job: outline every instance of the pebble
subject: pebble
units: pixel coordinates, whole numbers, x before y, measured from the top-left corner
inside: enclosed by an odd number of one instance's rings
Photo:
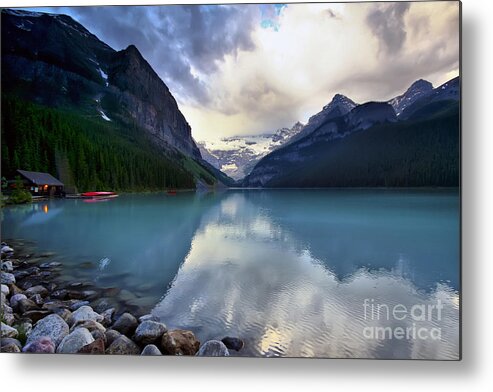
[[[203,344],[196,355],[198,356],[213,357],[224,357],[230,355],[228,349],[225,344],[221,341],[215,340],[210,340]]]
[[[141,356],[161,356],[162,354],[158,347],[152,344],[148,344],[150,345],[145,346],[141,354]]]
[[[240,351],[245,345],[245,343],[239,338],[234,338],[230,336],[226,336],[225,338],[221,339],[221,343],[222,341],[226,347],[231,350]]]

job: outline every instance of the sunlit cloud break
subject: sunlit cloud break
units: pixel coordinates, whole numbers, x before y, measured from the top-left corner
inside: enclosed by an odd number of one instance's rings
[[[386,100],[400,94],[415,80],[424,78],[437,85],[457,75],[459,68],[459,2],[436,2],[404,3],[352,3],[147,6],[125,7],[81,7],[47,8],[43,10],[71,15],[116,50],[135,44],[172,91],[192,128],[195,140],[217,140],[225,136],[266,133],[307,119],[321,109],[337,93],[341,93],[360,103],[370,100]]]

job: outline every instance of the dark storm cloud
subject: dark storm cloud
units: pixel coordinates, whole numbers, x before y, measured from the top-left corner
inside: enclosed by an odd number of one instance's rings
[[[180,99],[205,105],[210,101],[210,90],[196,73],[209,74],[217,70],[217,62],[229,54],[235,54],[239,50],[254,50],[254,44],[251,38],[251,32],[259,18],[257,6],[206,6],[182,5],[184,6],[86,7],[71,7],[52,9],[52,12],[69,14],[104,41],[117,50],[122,49],[133,43]]]
[[[395,54],[400,50],[406,39],[406,31],[404,27],[403,19],[410,6],[409,3],[400,2],[391,4],[377,5],[368,13],[366,20],[373,33],[380,41],[380,49],[390,54]]]

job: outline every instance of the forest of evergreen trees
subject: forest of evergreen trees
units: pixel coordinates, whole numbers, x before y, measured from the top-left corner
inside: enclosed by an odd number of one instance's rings
[[[2,176],[13,178],[17,169],[47,172],[57,177],[56,158],[61,156],[67,161],[75,184],[80,192],[91,190],[133,191],[162,190],[166,188],[195,188],[194,175],[182,167],[185,158],[178,153],[165,153],[144,136],[142,130],[103,121],[96,117],[85,117],[81,115],[41,106],[11,97],[2,97],[2,159]]]

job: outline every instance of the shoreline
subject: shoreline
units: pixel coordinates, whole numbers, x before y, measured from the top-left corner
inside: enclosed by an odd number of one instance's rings
[[[169,330],[164,323],[155,316],[130,309],[119,296],[123,289],[117,287],[101,288],[94,282],[76,282],[64,280],[62,274],[65,266],[56,260],[56,254],[49,252],[39,253],[22,251],[23,242],[11,240],[9,244],[2,242],[1,247],[1,353],[42,353],[132,355],[156,355],[230,356],[230,350],[240,351],[243,346],[243,340],[226,336],[221,340],[210,340],[201,344],[192,331],[179,329]],[[115,301],[105,303],[104,299],[110,297]]]

